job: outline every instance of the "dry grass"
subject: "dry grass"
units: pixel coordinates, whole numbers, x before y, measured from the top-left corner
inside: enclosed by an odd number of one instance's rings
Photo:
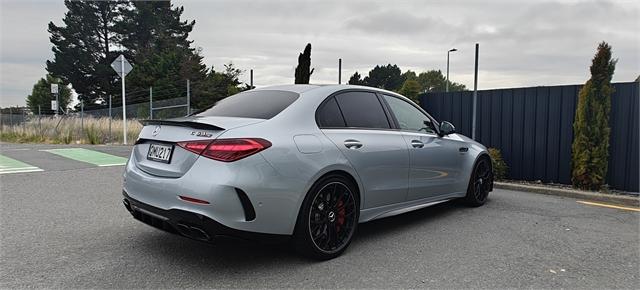
[[[44,118],[40,120],[36,118],[25,123],[12,126],[6,125],[1,126],[0,141],[22,143],[90,144],[109,144],[107,143],[119,144],[123,143],[123,124],[122,120],[113,119],[111,125],[111,137],[109,133],[109,118],[101,118],[85,117],[82,126],[80,118],[72,117],[54,118],[50,117]],[[127,137],[130,144],[137,138],[142,126],[136,119],[127,119]]]

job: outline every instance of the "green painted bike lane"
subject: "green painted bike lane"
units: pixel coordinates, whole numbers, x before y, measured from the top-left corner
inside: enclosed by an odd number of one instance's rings
[[[116,166],[125,165],[127,161],[127,158],[125,158],[97,151],[81,148],[66,148],[62,149],[55,149],[41,150],[41,151],[47,152],[78,161],[84,162],[103,167],[108,166]]]
[[[35,172],[40,171],[44,171],[39,168],[23,162],[1,155],[0,156],[0,174],[15,173]]]

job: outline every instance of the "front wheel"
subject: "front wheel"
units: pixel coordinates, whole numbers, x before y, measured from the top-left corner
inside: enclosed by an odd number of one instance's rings
[[[359,215],[359,202],[356,185],[348,179],[340,175],[329,175],[319,180],[311,189],[303,202],[296,226],[294,241],[296,249],[303,254],[312,258],[323,260],[331,259],[340,255],[349,245],[357,227]]]
[[[472,206],[480,206],[485,203],[492,186],[493,179],[491,162],[489,158],[485,157],[481,157],[476,163],[473,170],[465,198],[466,203]]]

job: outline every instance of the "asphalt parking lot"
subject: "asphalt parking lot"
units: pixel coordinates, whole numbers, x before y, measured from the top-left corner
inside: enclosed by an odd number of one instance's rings
[[[108,158],[93,162],[82,161],[50,149],[82,148],[118,157],[128,157],[130,146],[69,146],[0,144],[0,153],[13,168],[3,168],[0,175],[1,239],[0,288],[48,287],[63,288],[391,288],[637,288],[640,283],[640,212],[586,205],[574,199],[495,189],[485,207],[468,208],[453,201],[402,215],[362,224],[353,243],[344,255],[334,260],[318,262],[300,257],[286,245],[269,245],[233,239],[220,239],[213,246],[159,231],[133,219],[121,204],[122,165]]]

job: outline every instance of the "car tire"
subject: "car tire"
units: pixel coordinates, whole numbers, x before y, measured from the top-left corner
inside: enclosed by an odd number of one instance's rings
[[[467,192],[464,200],[467,205],[474,207],[482,206],[487,200],[489,192],[491,191],[493,180],[492,166],[490,158],[482,155],[476,162],[474,166],[468,186]]]
[[[342,254],[350,244],[357,229],[359,216],[359,197],[357,185],[347,177],[337,174],[332,174],[323,177],[312,186],[305,198],[300,209],[293,238],[294,247],[300,253],[308,257],[319,260],[326,260],[334,258]]]

